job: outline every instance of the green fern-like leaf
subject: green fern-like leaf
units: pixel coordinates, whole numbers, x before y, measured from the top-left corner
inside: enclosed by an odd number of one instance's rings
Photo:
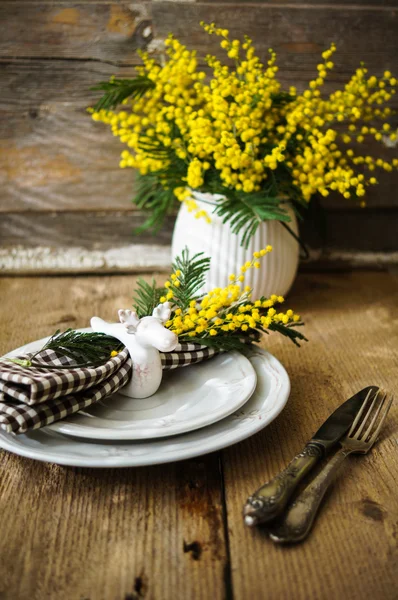
[[[173,271],[181,270],[181,274],[177,277],[180,282],[180,286],[176,287],[172,282],[170,289],[174,295],[174,301],[175,305],[185,311],[189,306],[190,301],[198,298],[198,294],[205,283],[206,274],[210,268],[210,258],[204,256],[204,253],[195,254],[191,259],[188,249],[186,247],[180,256],[176,258],[173,264]]]
[[[280,106],[291,103],[292,102],[297,98],[285,91],[281,91],[277,93],[271,94],[271,98],[273,103],[273,106]]]
[[[36,368],[51,369],[70,369],[72,365],[49,365],[35,359],[44,350],[50,349],[73,360],[75,364],[72,367],[93,367],[98,366],[109,360],[112,350],[120,351],[123,347],[120,341],[113,337],[105,334],[93,332],[81,332],[69,329],[64,332],[57,330],[41,349],[32,355],[28,361],[23,361],[23,366],[32,366]],[[18,364],[22,364],[20,360]]]
[[[300,342],[307,341],[309,340],[299,331],[294,328],[299,327],[305,325],[300,322],[296,323],[291,323],[287,325],[280,323],[273,323],[269,326],[269,330],[276,331],[291,340],[296,346],[300,347]]]
[[[139,149],[143,151],[148,156],[152,158],[171,161],[175,158],[175,154],[173,148],[164,145],[156,140],[139,140]]]
[[[201,337],[202,336],[192,337],[187,337],[186,341],[197,343],[214,349],[219,352],[226,352],[236,350],[245,353],[255,341],[259,341],[260,336],[259,332],[255,332],[243,336],[242,333],[233,333],[235,334],[228,333],[224,335]],[[184,338],[180,336],[180,340],[184,340]]]
[[[143,224],[134,231],[138,234],[151,228],[155,234],[161,227],[167,215],[171,214],[176,207],[178,201],[175,196],[172,188],[166,188],[162,185],[157,177],[150,174],[145,176],[139,175],[137,179],[136,194],[134,198],[134,202],[137,207],[147,213],[147,218]]]
[[[160,303],[160,298],[165,292],[164,288],[158,288],[154,279],[153,278],[151,284],[141,278],[139,278],[137,282],[137,286],[134,292],[133,305],[139,318],[146,316],[151,315],[154,309]]]
[[[145,76],[139,76],[133,79],[121,79],[111,78],[111,80],[107,82],[101,82],[90,89],[93,91],[101,91],[105,92],[95,105],[93,110],[97,111],[104,109],[108,110],[114,108],[123,102],[127,97],[136,98],[140,98],[149,90],[153,89],[155,86],[154,82]]]
[[[59,351],[77,362],[86,361],[95,364],[100,364],[105,360],[109,359],[110,351],[122,348],[123,344],[111,336],[105,334],[93,332],[81,332],[69,329],[62,333],[58,330],[48,341],[41,350],[50,349]]]
[[[266,196],[263,192],[251,193],[229,193],[225,199],[218,202],[214,212],[222,218],[224,223],[229,223],[232,232],[241,236],[241,245],[247,248],[250,239],[255,233],[260,223],[266,220],[275,220],[289,222],[290,218],[281,204],[280,199],[273,196]]]

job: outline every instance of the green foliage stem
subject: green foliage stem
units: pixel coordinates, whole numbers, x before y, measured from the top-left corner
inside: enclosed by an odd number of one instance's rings
[[[106,82],[101,82],[91,88],[92,91],[103,91],[104,93],[94,106],[94,110],[98,111],[102,109],[108,110],[114,108],[123,102],[126,98],[139,98],[156,86],[147,76],[139,76],[133,79],[122,79],[112,78]]]

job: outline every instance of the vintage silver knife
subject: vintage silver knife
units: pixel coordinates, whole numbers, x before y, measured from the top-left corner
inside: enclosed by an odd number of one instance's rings
[[[302,452],[295,457],[281,473],[258,489],[253,495],[248,498],[243,510],[244,521],[246,525],[253,526],[271,521],[282,513],[298,484],[313,467],[323,457],[334,447],[350,428],[358,411],[369,394],[373,395],[380,389],[376,386],[368,386],[349,399],[332,413],[306,445]]]

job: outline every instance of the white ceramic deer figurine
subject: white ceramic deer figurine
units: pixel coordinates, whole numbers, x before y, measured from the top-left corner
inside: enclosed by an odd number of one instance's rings
[[[109,323],[98,317],[92,317],[91,326],[94,331],[107,334],[116,338],[125,345],[130,355],[133,365],[132,377],[127,385],[119,390],[120,394],[134,398],[147,398],[156,392],[162,380],[162,366],[159,352],[169,352],[174,350],[178,342],[178,338],[176,334],[165,328],[163,324],[169,319],[171,312],[171,304],[167,302],[157,306],[153,311],[152,316],[147,316],[139,319],[135,311],[127,310],[118,310],[120,323]]]

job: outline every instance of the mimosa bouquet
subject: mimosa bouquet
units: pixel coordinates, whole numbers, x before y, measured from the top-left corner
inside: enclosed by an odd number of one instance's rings
[[[333,190],[363,206],[368,187],[376,184],[375,169],[389,171],[398,166],[398,158],[389,162],[360,151],[360,146],[371,138],[382,141],[384,136],[395,139],[388,122],[391,112],[388,102],[396,91],[397,81],[388,70],[380,78],[369,74],[364,65],[358,68],[344,87],[323,98],[321,94],[323,83],[334,66],[332,57],[336,49],[335,45],[324,51],[316,74],[302,94],[293,87],[285,90],[277,79],[276,53],[271,50],[266,66],[257,58],[251,38],[230,39],[228,30],[211,25],[201,24],[209,34],[219,36],[221,47],[229,59],[225,65],[215,56],[208,55],[205,60],[212,73],[210,80],[199,67],[196,52],[188,49],[170,35],[166,41],[165,56],[159,60],[141,52],[142,64],[135,79],[114,79],[95,87],[105,93],[91,111],[93,119],[110,125],[112,131],[126,146],[121,155],[120,167],[139,169],[139,178],[134,201],[139,208],[148,210],[149,216],[142,228],[159,228],[167,214],[173,211],[177,200],[185,202],[198,217],[210,218],[205,210],[200,210],[191,195],[192,190],[215,194],[213,212],[229,223],[233,232],[241,234],[241,244],[246,245],[261,221],[273,219],[286,224],[290,219],[285,209],[289,204],[300,210],[316,195],[327,197]]]
[[[263,297],[253,300],[251,287],[244,284],[246,271],[259,268],[261,259],[273,250],[271,246],[267,247],[255,252],[252,260],[241,266],[239,274],[230,274],[229,284],[226,288],[217,287],[203,295],[201,291],[204,285],[206,274],[210,267],[211,259],[199,254],[191,257],[187,249],[174,261],[172,274],[159,288],[153,279],[152,284],[139,279],[133,303],[136,313],[140,317],[150,314],[158,303],[170,303],[172,309],[170,317],[164,326],[176,334],[180,342],[190,342],[223,351],[235,349],[244,351],[247,346],[260,339],[260,333],[275,331],[287,337],[297,345],[307,338],[296,328],[303,325],[299,316],[292,310],[281,311],[279,307],[285,301],[282,296],[273,294],[269,298]]]

